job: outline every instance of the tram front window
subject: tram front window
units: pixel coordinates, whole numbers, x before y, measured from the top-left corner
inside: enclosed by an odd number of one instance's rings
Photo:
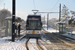
[[[41,22],[40,21],[36,21],[32,20],[31,22],[31,20],[27,23],[29,23],[27,26],[27,30],[40,30],[41,28]]]

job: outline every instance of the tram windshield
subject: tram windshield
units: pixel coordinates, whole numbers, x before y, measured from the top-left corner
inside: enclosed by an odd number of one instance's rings
[[[27,27],[26,25],[27,28],[25,29],[30,30],[40,30],[42,26],[41,27],[41,22],[39,18],[29,18],[27,22]]]

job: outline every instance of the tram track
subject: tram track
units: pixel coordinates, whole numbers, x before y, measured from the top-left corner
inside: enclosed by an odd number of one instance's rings
[[[45,50],[39,43],[38,39],[36,39],[37,45],[37,46],[39,49],[40,50]]]
[[[53,42],[51,43],[61,48],[62,46],[63,48],[61,49],[73,49],[73,47],[65,43],[59,39],[55,36],[53,35],[55,34],[47,34],[55,40],[50,41]]]
[[[29,39],[31,38],[29,38],[27,39],[25,44],[26,46],[25,46],[27,50],[32,50],[31,47],[33,48],[33,50],[45,50],[45,48],[48,50],[51,50],[51,49],[64,49],[67,50],[67,49],[72,49],[72,47],[64,43],[53,34],[51,33],[45,33],[45,35],[44,36],[47,36],[45,37],[46,38],[46,40],[51,40],[49,42],[41,41],[38,38],[36,38],[36,41],[35,41],[34,44]],[[54,46],[55,48],[53,48]],[[42,46],[42,45],[44,45]],[[43,46],[45,46],[43,47]],[[44,47],[46,47],[44,48]],[[36,43],[35,43],[36,42]],[[36,47],[35,46],[36,46]]]
[[[75,41],[72,41],[65,39],[69,37],[59,35],[58,33],[58,36],[55,32],[55,34],[53,33],[49,35],[48,33],[50,32],[46,33],[51,37],[55,39],[57,41],[70,47],[72,47],[66,44],[65,43],[63,40],[60,40],[61,38],[65,40],[67,42],[73,43],[74,45]],[[47,32],[46,30],[45,32]],[[55,37],[55,35],[56,35],[56,36]]]
[[[75,48],[67,44],[60,40],[58,36],[56,38],[56,35],[52,33],[48,32],[43,29],[42,33],[43,31],[45,33],[43,37],[45,37],[46,40],[50,40],[51,44],[48,44],[44,42],[45,43],[41,43],[48,49],[46,50],[58,49],[59,50],[60,49],[64,50],[65,48],[65,50],[70,49],[68,50],[74,49],[75,49]],[[60,35],[60,37],[61,37],[61,36]],[[49,46],[48,47],[48,45],[49,45]],[[53,48],[54,47],[56,48]]]
[[[37,48],[33,46],[35,44],[33,44],[29,41],[30,38],[28,38],[25,44],[27,50],[31,50],[28,45],[29,45],[30,42],[30,45],[32,45],[33,48],[36,50],[45,50],[39,42],[39,39],[38,38],[36,38],[36,46],[37,46]],[[38,48],[38,49],[37,49]]]
[[[75,41],[72,41],[67,39],[68,37],[60,35],[52,34],[57,36],[54,37],[60,40],[60,42],[61,42],[65,45],[67,46],[75,49],[75,46],[74,48],[75,44],[74,45]],[[69,39],[70,39],[70,38],[69,37]]]
[[[29,50],[28,43],[28,42],[30,38],[28,38],[25,44],[26,44],[26,49]]]

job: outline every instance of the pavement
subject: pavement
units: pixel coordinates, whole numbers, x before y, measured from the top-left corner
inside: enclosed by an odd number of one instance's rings
[[[16,35],[15,40],[19,40],[23,39],[24,36],[25,38],[25,30],[21,30],[20,32],[20,36]],[[10,36],[5,37],[7,36],[4,37],[1,37],[0,40],[3,41],[3,40],[6,41],[13,41],[11,39],[13,38]],[[18,33],[17,32],[17,34],[18,34]]]
[[[20,35],[21,36],[16,35],[15,40],[20,40],[24,38],[26,34],[25,33],[26,31],[25,30],[21,30]],[[17,34],[18,34],[18,33],[17,32]]]

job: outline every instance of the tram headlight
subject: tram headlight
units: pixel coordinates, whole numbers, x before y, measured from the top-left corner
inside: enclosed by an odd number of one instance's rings
[[[26,32],[29,33],[29,31]]]
[[[40,31],[37,33],[42,33]]]

